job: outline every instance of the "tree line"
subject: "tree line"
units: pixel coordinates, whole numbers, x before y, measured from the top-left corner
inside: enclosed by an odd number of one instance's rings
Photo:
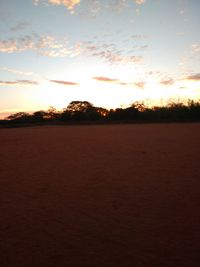
[[[47,111],[42,110],[36,111],[32,114],[25,112],[19,112],[11,115],[6,118],[5,122],[26,123],[63,122],[75,123],[82,122],[129,122],[133,121],[137,122],[164,122],[187,121],[200,121],[200,102],[198,101],[188,100],[187,104],[181,103],[170,103],[164,106],[147,107],[144,103],[140,102],[136,102],[125,108],[118,108],[109,110],[101,107],[96,107],[91,103],[87,101],[73,101],[65,108],[61,111],[56,110],[54,107],[50,107]]]

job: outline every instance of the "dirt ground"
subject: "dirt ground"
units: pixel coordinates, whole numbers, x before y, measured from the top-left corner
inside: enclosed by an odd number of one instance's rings
[[[200,131],[200,124],[196,123],[186,124],[171,124],[105,125],[97,126],[45,126],[24,128],[0,129],[0,267],[60,266],[79,267],[129,266],[138,267],[189,267],[200,266]]]

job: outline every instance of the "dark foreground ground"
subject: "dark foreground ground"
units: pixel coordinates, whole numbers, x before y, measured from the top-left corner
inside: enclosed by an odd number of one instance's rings
[[[0,267],[59,266],[80,267],[128,266],[141,267],[189,267],[200,266],[200,218],[199,214],[200,194],[200,124],[161,124],[94,126],[51,126],[9,129],[0,129]]]

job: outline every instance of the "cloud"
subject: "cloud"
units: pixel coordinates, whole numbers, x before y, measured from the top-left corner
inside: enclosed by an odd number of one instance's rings
[[[0,40],[0,52],[5,53],[11,53],[22,52],[28,50],[33,50],[37,52],[38,54],[50,57],[59,57],[74,56],[78,55],[81,51],[81,48],[79,43],[78,43],[74,45],[70,45],[70,48],[67,39],[66,38],[58,39],[54,36],[50,35],[44,36],[40,36],[36,34],[31,34],[33,35],[26,35],[22,37],[14,39],[2,40]]]
[[[103,5],[102,1],[96,0],[88,0],[84,2],[85,6],[85,9],[81,11],[81,16],[84,18],[94,18],[101,12]]]
[[[95,80],[99,82],[103,82],[112,83],[123,86],[130,86],[132,87],[134,85],[138,87],[143,89],[145,85],[145,82],[134,82],[136,83],[125,82],[118,79],[115,79],[103,76],[94,76],[96,77],[91,77]]]
[[[79,4],[81,0],[48,0],[49,3],[53,5],[64,5],[69,11],[73,13],[75,6]],[[34,5],[38,5],[41,0],[33,0]]]
[[[140,40],[149,38],[149,36],[147,35],[137,34],[132,35],[130,38],[133,39]]]
[[[96,43],[96,41],[89,41],[73,43],[70,43],[68,39],[64,37],[62,38],[58,38],[52,35],[41,36],[36,34],[26,35],[18,38],[5,40],[0,40],[0,52],[5,53],[14,53],[32,50],[36,52],[41,55],[49,57],[73,57],[81,55],[99,58],[110,64],[140,64],[143,60],[143,56],[139,55],[135,55],[135,50],[143,51],[149,46],[145,45],[140,45],[134,46],[134,51],[133,49],[129,51],[122,49],[120,45],[117,45],[113,43],[107,43],[103,41]]]
[[[80,2],[80,0],[49,0],[49,3],[56,5],[62,5],[66,6],[68,10],[72,11],[76,5],[78,5]]]
[[[98,57],[105,60],[107,62],[111,64],[124,64],[133,63],[137,64],[142,62],[143,58],[142,56],[133,55],[129,56],[127,55],[123,55],[121,51],[114,50],[110,49],[107,49],[99,51],[97,47],[97,51],[91,54],[94,57]]]
[[[112,10],[120,12],[122,11],[129,6],[129,0],[113,0],[111,4],[110,3],[110,8],[111,6]],[[141,5],[145,3],[147,1],[145,0],[135,0],[135,2],[137,5]]]
[[[50,82],[59,84],[67,86],[75,86],[79,85],[79,83],[67,81],[57,80],[49,80]]]
[[[112,10],[115,11],[120,12],[124,10],[124,9],[128,7],[128,1],[126,0],[114,0],[116,1],[112,4],[111,5]]]
[[[32,0],[34,5],[38,5],[43,1],[53,5],[61,5],[65,6],[73,15],[75,7],[83,2],[86,6],[85,7],[86,12],[82,11],[82,16],[87,17],[95,17],[100,13],[103,8],[109,10],[116,12],[120,12],[122,11],[129,6],[129,0],[113,0],[105,1],[105,2],[101,0],[89,0],[85,1],[79,0]],[[140,5],[145,4],[146,0],[134,0],[137,5]]]
[[[147,1],[145,0],[135,0],[135,3],[139,5],[143,4]]]
[[[175,81],[171,78],[167,79],[165,79],[160,81],[160,84],[168,86],[173,84],[174,82]]]
[[[1,71],[5,71],[10,72],[16,74],[24,75],[27,76],[31,76],[36,74],[33,72],[19,70],[10,68],[0,68]]]
[[[182,15],[186,13],[187,12],[183,9],[181,10],[180,10],[179,14]]]
[[[31,80],[17,80],[15,81],[0,81],[0,86],[21,86],[34,85],[38,85],[39,83],[35,81]]]
[[[129,50],[124,48],[124,40],[121,40],[121,43],[117,44],[118,43],[108,42],[104,41],[105,37],[98,42],[96,40],[82,43],[82,53],[89,56],[101,59],[108,63],[112,65],[121,64],[138,64],[142,63],[143,59],[143,55],[135,55],[137,49],[137,53],[140,52],[142,53],[148,46],[146,45],[138,45],[134,46],[134,49]],[[123,48],[122,45],[120,45],[123,44]]]
[[[119,80],[118,79],[114,79],[106,77],[100,76],[96,76],[98,77],[93,77],[93,79],[101,82],[109,82],[113,83],[114,82],[118,82]]]
[[[62,57],[69,56],[72,52],[68,47],[68,43],[66,39],[64,39],[60,40],[55,37],[51,35],[46,35],[48,36],[44,36],[40,37],[35,41],[34,48],[35,49],[37,50],[39,54],[50,57]]]
[[[9,40],[0,40],[0,52],[8,53],[12,53],[16,51],[19,51],[19,48],[17,46],[17,42],[15,40],[11,39]]]
[[[33,3],[36,7],[38,5],[40,0],[32,0]]]
[[[199,53],[200,51],[200,44],[196,43],[194,44],[192,44],[191,47],[193,53]]]
[[[125,86],[132,85],[130,83],[122,82],[123,81],[119,82],[120,85]]]
[[[143,82],[135,82],[134,85],[142,89],[144,89],[144,87],[146,83],[142,81]]]
[[[30,25],[28,22],[21,21],[23,22],[19,22],[14,26],[10,27],[10,30],[16,32],[14,31],[19,31],[24,29],[25,28]]]
[[[200,81],[200,73],[195,74],[191,75],[190,75],[186,77],[186,81],[187,80]]]
[[[35,44],[36,40],[34,40],[34,36],[31,36],[27,35],[16,39],[11,38],[7,40],[0,40],[0,52],[7,53],[11,53],[23,51],[30,49],[34,49]]]

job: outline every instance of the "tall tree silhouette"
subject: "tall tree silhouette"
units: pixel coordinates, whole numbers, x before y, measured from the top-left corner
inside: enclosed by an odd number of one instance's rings
[[[87,101],[73,101],[68,105],[66,110],[70,112],[72,119],[77,120],[97,120],[101,118],[101,113],[99,113],[97,108],[93,106],[94,105]]]

